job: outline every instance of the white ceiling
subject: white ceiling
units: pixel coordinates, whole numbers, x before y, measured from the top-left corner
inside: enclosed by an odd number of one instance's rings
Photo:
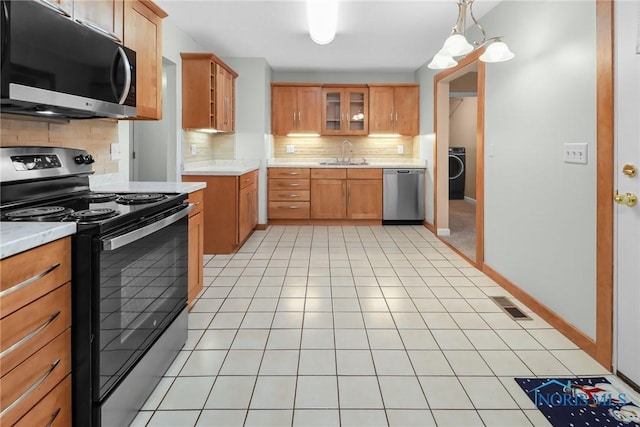
[[[275,71],[414,71],[432,58],[449,34],[457,16],[456,0],[368,0],[340,0],[337,35],[332,43],[322,46],[314,44],[308,36],[306,17],[306,6],[304,0],[259,1],[237,0],[156,0],[155,2],[169,14],[168,18],[206,49],[221,57],[264,57]],[[479,18],[500,2],[479,0],[474,3],[474,15]]]

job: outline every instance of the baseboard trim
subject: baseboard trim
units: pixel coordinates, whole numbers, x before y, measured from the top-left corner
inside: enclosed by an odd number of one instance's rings
[[[464,201],[471,204],[475,205],[477,204],[476,199],[474,199],[470,197],[464,196]]]
[[[436,234],[436,230],[434,225],[433,224],[426,221],[424,221],[423,224],[425,228],[426,228],[433,233]]]
[[[382,220],[369,220],[365,219],[361,220],[335,219],[337,220],[325,219],[269,219],[268,225],[326,225],[334,226],[345,225],[382,225]]]
[[[267,229],[268,227],[268,223],[264,223],[264,224],[259,223],[255,226],[255,230],[257,230],[262,231]]]
[[[440,236],[449,236],[451,233],[449,228],[440,228],[438,229],[437,230],[437,235]]]
[[[489,266],[484,262],[482,266],[482,271],[543,319],[555,328],[596,360],[596,344],[593,340],[552,310],[515,284]],[[611,366],[604,368],[611,369]]]

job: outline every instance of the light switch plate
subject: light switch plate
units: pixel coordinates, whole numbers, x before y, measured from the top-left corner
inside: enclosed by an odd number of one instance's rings
[[[286,152],[289,153],[295,153],[295,146],[292,144],[287,144],[286,147]]]
[[[404,145],[401,144],[397,146],[397,153],[399,154],[403,154],[404,152]]]
[[[191,144],[191,150],[190,148],[191,155],[196,155],[197,153],[197,148],[196,144]]]
[[[587,164],[587,143],[564,143],[563,150],[563,158],[565,163],[582,164]]]
[[[111,160],[120,160],[121,158],[120,144],[118,143],[112,143],[110,146],[110,152]]]

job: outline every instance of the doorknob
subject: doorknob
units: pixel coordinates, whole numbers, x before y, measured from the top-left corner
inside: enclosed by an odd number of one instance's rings
[[[623,174],[627,176],[628,177],[634,177],[636,176],[638,171],[636,166],[631,164],[625,164],[622,170]]]
[[[637,197],[635,194],[631,193],[627,193],[621,194],[616,190],[615,194],[614,199],[616,203],[625,205],[629,207],[634,207],[637,203]]]

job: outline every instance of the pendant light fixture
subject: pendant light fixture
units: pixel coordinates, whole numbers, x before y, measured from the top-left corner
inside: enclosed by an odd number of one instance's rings
[[[506,44],[501,40],[501,36],[487,39],[485,31],[473,14],[473,4],[474,0],[458,0],[458,17],[456,23],[452,29],[451,35],[446,39],[442,48],[436,54],[428,65],[429,69],[443,69],[455,67],[458,63],[454,58],[464,56],[479,48],[486,47],[484,53],[478,58],[484,62],[502,62],[512,59],[515,55],[511,52]],[[471,18],[482,34],[482,40],[472,44],[468,42],[465,36],[466,21],[467,9]]]
[[[333,41],[336,33],[338,14],[338,0],[307,0],[307,18],[309,29],[310,38],[316,43],[320,45],[324,45]]]

